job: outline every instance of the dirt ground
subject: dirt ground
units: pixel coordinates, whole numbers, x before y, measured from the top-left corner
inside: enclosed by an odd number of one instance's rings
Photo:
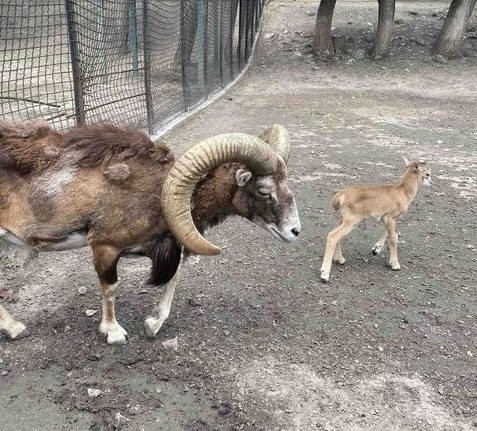
[[[443,20],[448,2],[397,2],[396,28],[389,58],[374,62],[361,57],[370,46],[377,13],[377,1],[338,1],[335,14],[335,33],[349,36],[350,55],[328,60],[314,60],[309,52],[318,1],[275,0],[268,5],[253,67],[230,92],[166,137],[178,154],[205,137],[225,132],[238,131],[256,134],[271,123],[283,123],[290,131],[293,145],[289,167],[290,182],[300,210],[303,233],[294,245],[282,245],[246,220],[231,219],[207,235],[224,250],[220,256],[190,259],[186,264],[170,317],[155,340],[147,340],[141,324],[158,292],[144,285],[149,266],[147,260],[124,260],[120,267],[122,286],[117,308],[119,322],[130,332],[127,346],[109,346],[98,332],[99,312],[88,317],[84,310],[100,308],[100,295],[88,250],[47,254],[25,269],[3,268],[0,277],[0,296],[10,311],[29,326],[31,337],[13,342],[0,335],[0,431],[110,430],[213,431],[411,430],[446,431],[477,429],[477,327],[476,278],[477,67],[477,19],[475,11],[466,33],[463,59],[450,62],[433,59],[428,50]],[[376,221],[356,229],[344,243],[345,266],[332,268],[330,284],[323,285],[318,279],[326,234],[337,222],[328,202],[333,192],[350,183],[391,182],[403,173],[402,156],[429,161],[433,171],[433,187],[421,189],[399,226],[401,271],[393,272],[387,266],[387,253],[374,258],[370,252],[380,233]],[[178,337],[178,350],[166,350],[161,342]],[[90,397],[87,389],[100,389],[100,396]]]

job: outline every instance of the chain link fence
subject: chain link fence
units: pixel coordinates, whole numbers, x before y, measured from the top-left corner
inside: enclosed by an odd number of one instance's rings
[[[180,115],[200,105],[216,92],[234,80],[247,64],[258,32],[265,0],[12,0],[0,3],[0,118],[21,120],[44,118],[59,130],[73,125],[102,121],[135,126],[155,133]]]

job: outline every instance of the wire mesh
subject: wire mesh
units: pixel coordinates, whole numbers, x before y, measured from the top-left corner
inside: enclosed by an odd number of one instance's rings
[[[195,108],[234,79],[247,63],[257,34],[265,0],[35,0],[12,0],[0,3],[0,116],[7,119],[25,120],[43,118],[59,129],[82,123],[105,122],[130,125],[156,132],[182,113]]]

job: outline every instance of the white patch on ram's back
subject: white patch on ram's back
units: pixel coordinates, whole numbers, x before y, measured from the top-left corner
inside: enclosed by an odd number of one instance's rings
[[[40,178],[39,187],[43,192],[45,197],[51,197],[61,192],[64,187],[72,182],[77,171],[77,168],[71,166],[67,166],[53,172],[50,172],[46,175]]]

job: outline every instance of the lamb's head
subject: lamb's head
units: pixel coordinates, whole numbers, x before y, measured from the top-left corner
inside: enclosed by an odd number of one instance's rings
[[[425,186],[432,186],[431,173],[431,169],[427,162],[423,161],[409,161],[407,158],[403,157],[406,167],[412,171],[416,175],[417,175],[421,183]]]
[[[288,187],[286,166],[289,150],[289,138],[285,127],[275,125],[264,131],[258,138],[251,135],[241,134],[226,134],[207,139],[193,147],[177,160],[166,180],[162,194],[163,213],[171,230],[179,241],[189,249],[198,254],[218,254],[221,250],[204,239],[194,225],[191,214],[190,201],[195,186],[205,173],[214,168],[225,163],[241,163],[245,168],[236,169],[235,178],[238,188],[233,198],[233,204],[237,212],[263,228],[279,239],[288,242],[295,240],[301,228],[294,197]]]

